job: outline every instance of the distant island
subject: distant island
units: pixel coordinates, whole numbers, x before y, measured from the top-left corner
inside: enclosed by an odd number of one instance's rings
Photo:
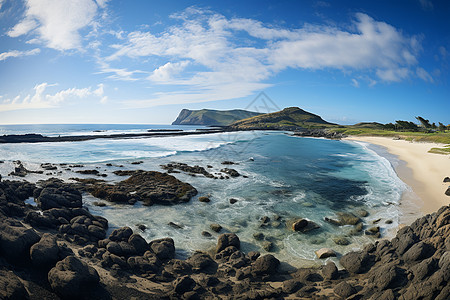
[[[176,120],[171,125],[196,125],[219,126],[227,126],[237,121],[248,118],[256,116],[261,115],[261,113],[238,109],[232,110],[213,110],[209,109],[193,110],[183,109],[179,114]]]

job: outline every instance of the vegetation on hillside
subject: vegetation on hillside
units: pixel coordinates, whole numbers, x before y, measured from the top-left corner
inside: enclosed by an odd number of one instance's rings
[[[217,110],[204,109],[200,110],[193,110],[183,109],[180,113],[176,120],[171,125],[202,125],[223,126],[227,126],[231,124],[236,121],[247,118],[255,116],[260,115],[260,113],[243,110],[235,109],[237,110],[223,110],[225,111]]]

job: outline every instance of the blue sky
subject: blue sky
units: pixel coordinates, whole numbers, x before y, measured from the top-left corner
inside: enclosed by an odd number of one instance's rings
[[[343,124],[351,124],[362,121],[392,122],[399,119],[414,121],[415,116],[420,115],[434,122],[450,123],[449,63],[450,59],[450,3],[444,0],[350,1],[209,1],[22,0],[0,0],[0,124],[40,123],[132,123],[167,124],[172,122],[182,108],[234,109],[247,107],[260,92],[264,91],[278,107],[297,106],[320,115],[327,120]]]

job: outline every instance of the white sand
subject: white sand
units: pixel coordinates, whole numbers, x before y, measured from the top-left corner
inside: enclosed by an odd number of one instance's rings
[[[444,195],[449,183],[443,183],[443,179],[450,176],[450,155],[432,154],[427,151],[434,147],[442,147],[442,144],[415,142],[410,142],[403,140],[393,140],[392,138],[380,137],[366,137],[354,136],[347,139],[352,140],[367,142],[385,147],[392,154],[398,156],[398,158],[406,163],[405,167],[397,169],[398,176],[407,184],[411,187],[416,194],[420,197],[423,202],[421,209],[423,213],[431,213],[438,210],[442,206],[450,204],[450,196]]]

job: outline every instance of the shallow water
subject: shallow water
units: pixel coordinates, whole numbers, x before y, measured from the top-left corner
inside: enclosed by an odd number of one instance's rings
[[[113,170],[128,169],[161,170],[160,165],[173,161],[202,166],[211,165],[210,172],[218,172],[225,167],[236,169],[240,174],[248,176],[219,180],[199,176],[193,177],[182,173],[173,175],[197,188],[200,194],[188,203],[170,207],[160,206],[145,207],[138,203],[133,206],[110,204],[106,207],[97,207],[92,204],[96,199],[88,194],[84,196],[85,205],[95,214],[105,216],[110,222],[111,229],[122,226],[129,226],[136,230],[138,224],[144,224],[149,228],[141,234],[148,240],[169,236],[174,238],[179,256],[184,257],[194,250],[206,250],[214,247],[217,235],[208,228],[211,223],[220,223],[224,228],[224,232],[236,232],[241,240],[244,251],[257,250],[265,252],[262,248],[263,242],[254,240],[254,233],[262,233],[265,240],[274,243],[273,253],[281,260],[287,261],[296,266],[318,263],[313,251],[328,246],[342,254],[374,239],[365,235],[354,236],[349,234],[353,226],[334,226],[324,221],[324,217],[335,217],[336,212],[343,211],[351,212],[363,208],[370,214],[362,219],[368,228],[377,218],[383,237],[392,234],[398,224],[399,213],[398,204],[402,194],[408,188],[398,177],[387,159],[378,155],[364,143],[293,137],[281,132],[237,132],[193,136],[115,140],[96,140],[81,142],[0,145],[0,159],[5,160],[0,166],[0,174],[5,177],[13,168],[13,160],[21,160],[27,168],[34,170],[43,162],[58,163],[84,163],[84,169],[96,169],[108,175],[107,181],[116,181],[125,179],[112,174]],[[320,229],[304,234],[292,232],[287,224],[295,218],[307,218],[319,225]],[[61,178],[88,177],[67,170],[65,166],[59,168]],[[337,236],[346,236],[352,244],[346,246],[336,245],[332,239]],[[29,174],[27,180],[34,181],[47,177],[46,175]],[[268,226],[261,227],[260,219],[264,215],[271,219]],[[197,200],[198,196],[209,196],[211,203],[202,203]],[[226,167],[220,163],[225,160],[230,160],[238,164]],[[169,221],[181,225],[183,229],[176,229],[168,225]],[[209,231],[214,235],[210,238],[202,237],[202,231]],[[139,165],[130,165],[135,160],[144,161]],[[230,204],[229,198],[236,198],[238,203]],[[106,166],[106,161],[114,165]]]

